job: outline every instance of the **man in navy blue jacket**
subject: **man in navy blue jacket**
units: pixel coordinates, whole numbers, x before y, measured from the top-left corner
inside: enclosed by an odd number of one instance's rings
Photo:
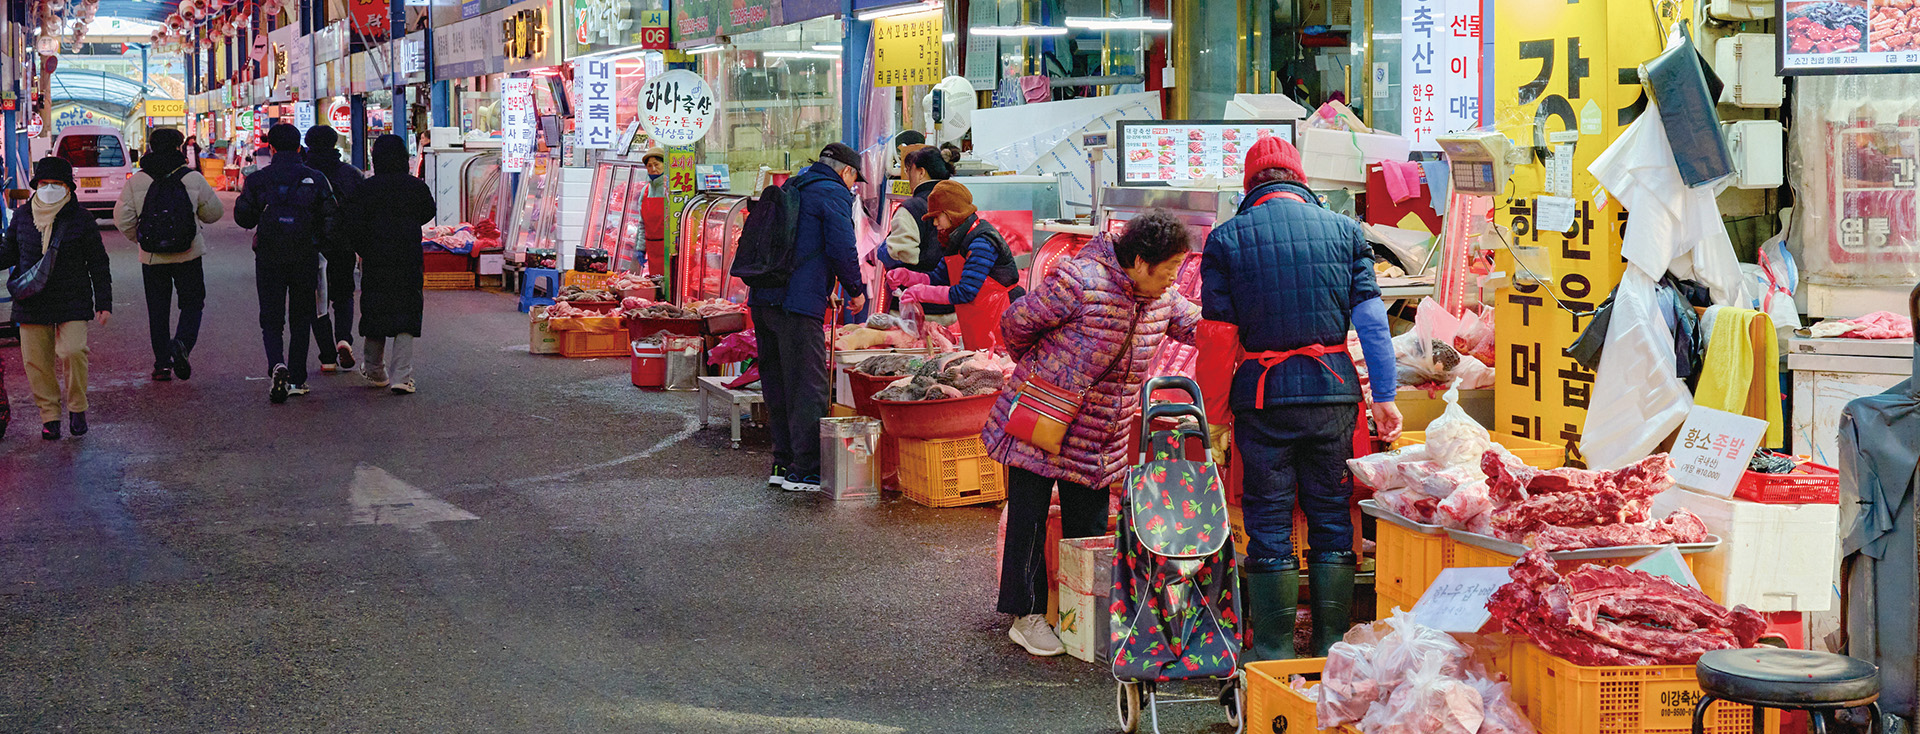
[[[848,311],[858,313],[865,305],[865,287],[860,269],[852,220],[854,184],[863,181],[858,154],[845,144],[833,143],[822,150],[819,160],[788,182],[788,193],[798,213],[794,243],[794,268],[785,287],[751,289],[749,304],[757,335],[763,394],[769,413],[775,461],[768,482],[793,492],[820,490],[819,422],[827,411],[829,383],[824,327],[836,283],[849,294]]]
[[[301,135],[292,124],[278,123],[270,128],[266,137],[274,152],[271,164],[247,176],[243,189],[234,206],[234,220],[241,228],[254,230],[256,277],[264,345],[272,377],[269,398],[274,405],[284,403],[289,396],[307,395],[307,342],[317,305],[316,298],[319,281],[319,254],[328,244],[325,233],[330,230],[337,202],[327,176],[303,164],[299,150]]]
[[[1285,140],[1266,136],[1249,148],[1245,169],[1246,196],[1238,213],[1210,233],[1202,259],[1204,318],[1235,324],[1246,357],[1234,375],[1230,401],[1234,416],[1234,440],[1244,464],[1242,506],[1250,540],[1245,564],[1250,661],[1292,658],[1299,571],[1293,552],[1292,521],[1295,498],[1308,519],[1308,563],[1314,655],[1321,655],[1348,630],[1356,562],[1349,508],[1351,486],[1344,460],[1351,455],[1361,393],[1359,377],[1345,346],[1349,327],[1358,330],[1371,380],[1374,419],[1383,438],[1391,440],[1400,433],[1401,417],[1395,405],[1395,363],[1384,306],[1374,277],[1372,251],[1355,221],[1322,208],[1304,183],[1299,152]]]

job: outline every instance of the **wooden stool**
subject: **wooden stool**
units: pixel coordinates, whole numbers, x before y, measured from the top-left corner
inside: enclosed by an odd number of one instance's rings
[[[1868,733],[1881,732],[1881,713],[1877,703],[1880,687],[1877,667],[1859,659],[1823,652],[1764,647],[1747,649],[1709,651],[1696,664],[1697,679],[1705,695],[1694,710],[1692,734],[1703,734],[1706,713],[1713,702],[1721,700],[1753,707],[1753,733],[1763,734],[1764,709],[1797,710],[1809,713],[1812,734],[1827,734],[1837,711],[1866,706],[1871,716]]]

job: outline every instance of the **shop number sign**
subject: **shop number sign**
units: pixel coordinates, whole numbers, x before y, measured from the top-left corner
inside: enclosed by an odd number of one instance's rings
[[[944,72],[942,10],[930,10],[924,12],[879,19],[872,22],[875,51],[875,86],[931,85],[939,82]]]
[[[615,81],[614,62],[595,58],[579,62],[574,86],[579,90],[580,101],[579,134],[580,147],[588,149],[608,149],[615,145],[619,132],[615,123]]]
[[[641,11],[641,45],[643,49],[666,49],[669,45],[669,33],[665,11],[658,10]]]
[[[713,91],[702,77],[688,70],[672,70],[647,82],[640,96],[640,116],[644,127],[657,144],[668,147],[690,146],[702,139],[712,126],[717,109]]]
[[[1731,497],[1768,427],[1767,421],[1713,409],[1695,406],[1682,428],[1671,454],[1675,465],[1671,473],[1678,485],[1722,497]]]

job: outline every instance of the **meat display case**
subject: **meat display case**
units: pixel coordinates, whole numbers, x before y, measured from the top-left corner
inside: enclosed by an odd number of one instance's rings
[[[537,161],[531,172],[523,176],[521,202],[507,210],[508,224],[502,228],[506,234],[506,249],[510,260],[520,261],[519,254],[531,249],[558,250],[559,235],[558,208],[559,174],[560,167],[558,159],[550,156]]]
[[[644,246],[641,206],[648,188],[648,179],[644,166],[640,163],[624,161],[607,161],[600,163],[596,171],[589,201],[582,247],[605,250],[616,269],[628,269],[636,259],[643,259]]]
[[[676,268],[672,284],[675,303],[684,304],[698,300],[723,299],[736,303],[746,303],[747,285],[728,274],[747,211],[747,197],[724,194],[699,194],[683,208],[678,241],[675,248]]]

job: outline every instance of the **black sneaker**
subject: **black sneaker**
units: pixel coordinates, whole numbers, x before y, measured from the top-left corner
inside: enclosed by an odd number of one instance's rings
[[[179,340],[171,340],[172,360],[172,371],[183,380],[190,380],[192,371],[188,358],[191,349]]]
[[[152,379],[157,382],[167,382],[172,380],[173,376],[172,370],[165,367],[158,367],[153,370],[152,375]]]
[[[336,349],[337,363],[340,369],[349,370],[356,366],[356,361],[353,349],[350,342],[342,341],[337,344]]]
[[[275,366],[272,373],[272,385],[270,389],[269,397],[271,404],[282,404],[287,400],[291,386],[288,368],[284,364]]]
[[[43,424],[42,438],[45,440],[57,440],[61,437],[60,430],[60,421],[50,421]]]
[[[782,484],[783,489],[790,492],[818,492],[822,490],[821,479],[818,475],[810,475],[803,477],[796,475],[789,475]]]
[[[787,477],[787,468],[776,463],[772,468],[768,478],[768,482],[769,486],[779,487],[785,484]]]
[[[82,412],[69,412],[69,431],[70,435],[77,437],[85,435],[89,429],[86,413]]]

